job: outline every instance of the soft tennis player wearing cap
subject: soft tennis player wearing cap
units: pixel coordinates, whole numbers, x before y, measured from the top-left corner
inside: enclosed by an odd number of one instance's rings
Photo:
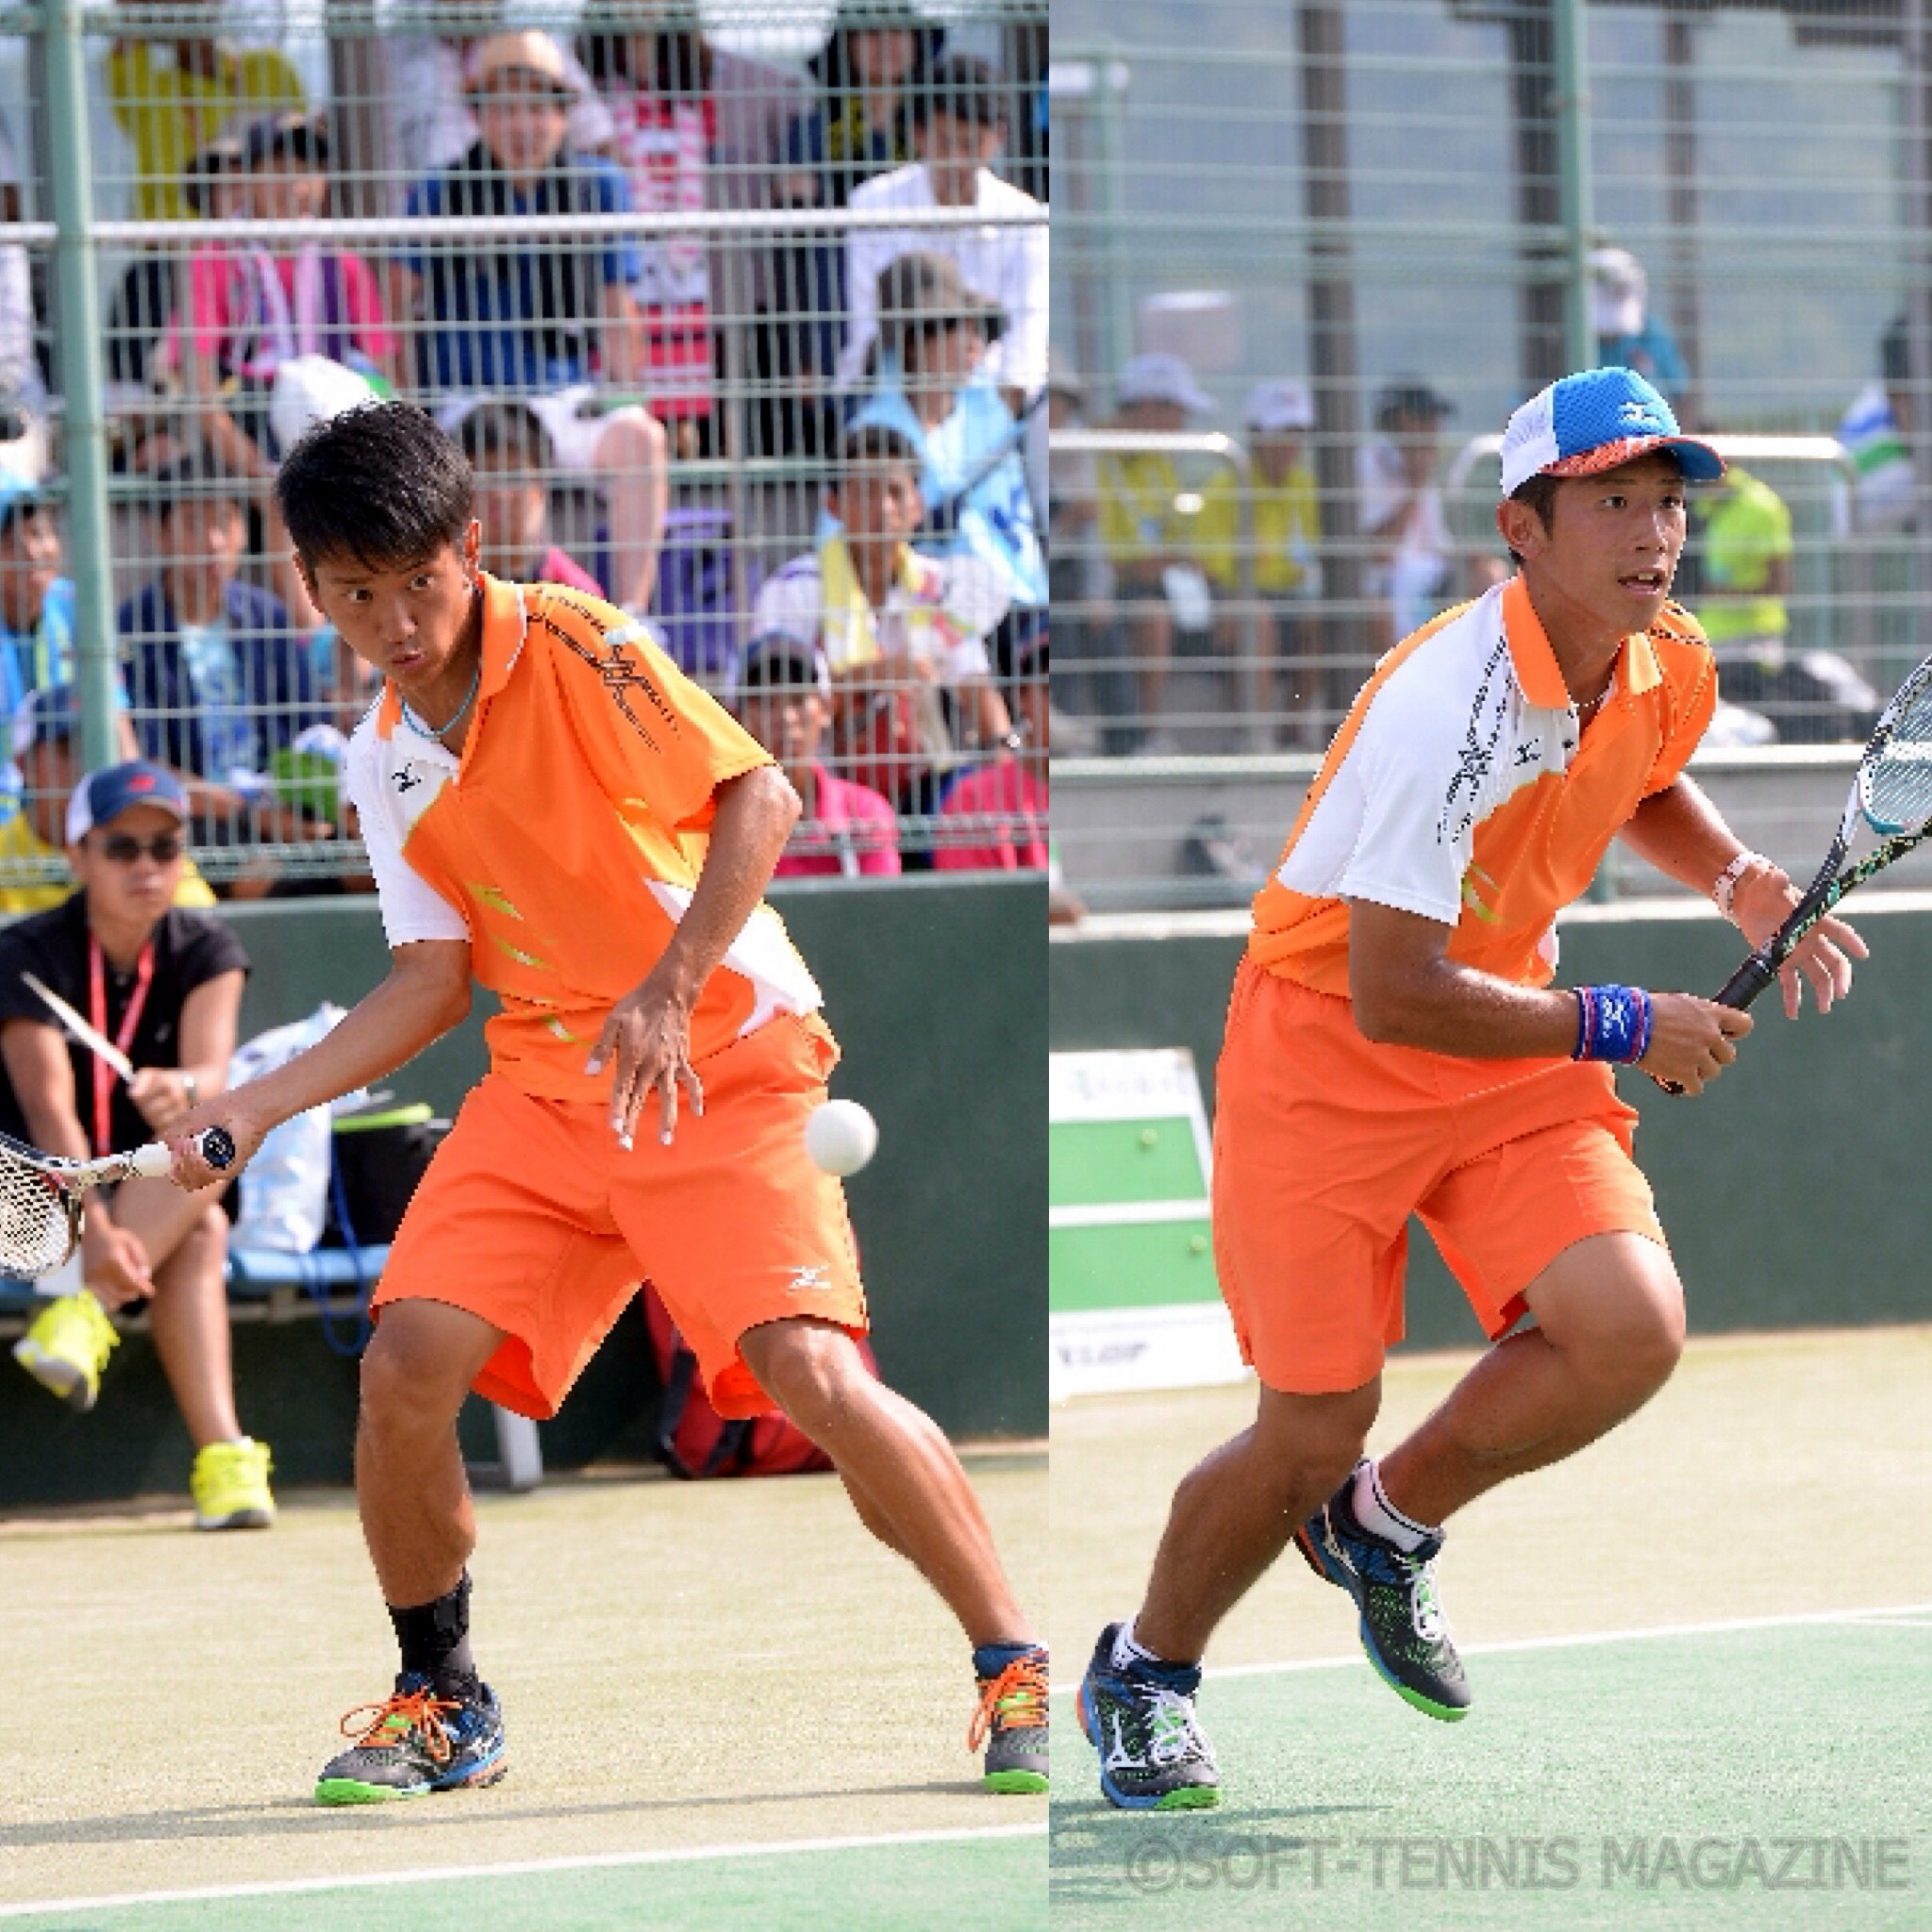
[[[1213,1186],[1216,1265],[1242,1349],[1262,1383],[1255,1424],[1181,1482],[1140,1614],[1104,1631],[1080,1693],[1082,1727],[1100,1750],[1105,1794],[1127,1808],[1213,1805],[1219,1774],[1191,1704],[1208,1635],[1293,1538],[1319,1574],[1354,1596],[1369,1657],[1402,1697],[1432,1717],[1460,1719],[1471,1695],[1435,1591],[1434,1564],[1450,1514],[1500,1481],[1568,1457],[1630,1415],[1666,1381],[1682,1348],[1683,1296],[1607,1062],[1631,1062],[1696,1094],[1734,1058],[1750,1019],[1686,993],[1556,986],[1555,915],[1583,892],[1613,838],[1715,903],[1758,944],[1797,900],[1786,874],[1741,845],[1683,770],[1715,707],[1716,668],[1698,626],[1668,595],[1686,532],[1686,484],[1723,475],[1717,452],[1680,434],[1665,400],[1634,372],[1612,367],[1566,377],[1521,407],[1507,428],[1497,526],[1519,569],[1514,578],[1423,626],[1381,661],[1335,738],[1276,870],[1257,897],[1251,941],[1235,981],[1218,1081]],[[1378,1462],[1363,1457],[1387,1347],[1401,1338],[1406,1224],[1420,1213],[1494,1344],[1434,1415]],[[1835,921],[1784,979],[1785,1008],[1795,1018],[1802,974],[1822,1010],[1848,991],[1857,935]]]

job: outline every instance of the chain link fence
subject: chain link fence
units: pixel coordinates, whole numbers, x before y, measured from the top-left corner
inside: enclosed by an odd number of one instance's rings
[[[1060,631],[1055,744],[1074,757],[1287,755],[1291,772],[1325,742],[1377,655],[1429,616],[1494,582],[1508,565],[1492,525],[1499,434],[1511,408],[1567,369],[1620,360],[1643,370],[1691,425],[1731,447],[1732,477],[1693,494],[1692,533],[1677,588],[1717,646],[1725,702],[1709,742],[1736,750],[1851,743],[1928,643],[1921,609],[1932,566],[1932,266],[1926,251],[1932,175],[1932,7],[1917,1],[1583,5],[1583,0],[1375,0],[1276,6],[1257,0],[1058,0],[1052,79],[1061,176],[1054,259],[1052,585]]]
[[[748,5],[62,4],[0,12],[0,664],[13,752],[0,819],[0,910],[28,910],[64,891],[63,801],[80,770],[136,754],[174,767],[190,786],[198,867],[224,896],[366,890],[359,848],[336,790],[342,749],[380,679],[343,647],[291,553],[272,490],[280,458],[309,424],[379,395],[429,409],[472,462],[487,571],[569,587],[650,621],[668,651],[775,753],[808,808],[781,874],[1045,863],[1046,582],[1043,548],[1047,294],[1044,0],[761,0]]]

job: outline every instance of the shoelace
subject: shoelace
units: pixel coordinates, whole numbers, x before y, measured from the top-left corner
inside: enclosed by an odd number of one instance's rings
[[[1410,1585],[1411,1620],[1417,1634],[1424,1641],[1433,1643],[1445,1640],[1448,1635],[1448,1624],[1432,1574],[1426,1565],[1419,1565]]]
[[[981,1687],[980,1701],[969,1726],[968,1750],[978,1752],[991,1732],[1046,1726],[1047,1719],[1048,1682],[1046,1663],[1038,1654],[1019,1657]]]
[[[382,1703],[356,1707],[339,1722],[341,1732],[360,1748],[400,1748],[410,1730],[420,1733],[432,1759],[439,1764],[446,1763],[454,1749],[441,1713],[461,1709],[459,1701],[436,1698],[427,1686],[413,1691],[395,1693]],[[375,1716],[358,1733],[357,1727],[366,1712]]]
[[[1205,1739],[1198,1729],[1191,1699],[1184,1694],[1157,1685],[1148,1688],[1155,1707],[1148,1719],[1148,1762],[1157,1765],[1168,1765],[1192,1758],[1207,1758],[1209,1754]]]

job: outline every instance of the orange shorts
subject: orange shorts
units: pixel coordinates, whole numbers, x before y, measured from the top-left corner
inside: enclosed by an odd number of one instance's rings
[[[803,1141],[807,1118],[821,1101],[839,1049],[817,1017],[780,1016],[698,1064],[706,1112],[693,1117],[683,1094],[673,1145],[658,1141],[648,1105],[628,1155],[616,1144],[605,1104],[534,1098],[492,1073],[469,1095],[404,1217],[374,1299],[376,1307],[403,1299],[430,1299],[474,1312],[507,1337],[474,1384],[477,1394],[538,1420],[551,1418],[642,1279],[653,1283],[696,1357],[710,1400],[724,1417],[745,1418],[773,1408],[737,1348],[748,1328],[789,1316],[813,1316],[862,1334],[868,1318],[841,1185],[811,1163]]]
[[[1379,1372],[1387,1348],[1401,1340],[1407,1219],[1419,1213],[1492,1341],[1524,1316],[1523,1291],[1570,1244],[1595,1234],[1629,1230],[1664,1244],[1649,1185],[1632,1159],[1634,1110],[1618,1099],[1608,1067],[1562,1059],[1471,1060],[1364,1040],[1347,1001],[1274,975],[1244,958],[1236,978],[1217,1080],[1212,1187],[1215,1264],[1243,1354],[1266,1386],[1289,1393],[1340,1392],[1364,1385]]]

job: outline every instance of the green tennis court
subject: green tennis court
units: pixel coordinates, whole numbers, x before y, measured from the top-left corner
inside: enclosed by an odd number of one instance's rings
[[[973,1691],[962,1639],[926,1588],[858,1526],[834,1477],[712,1483],[590,1477],[480,1500],[475,1628],[479,1662],[506,1703],[512,1774],[493,1789],[345,1812],[314,1807],[308,1795],[341,1713],[385,1690],[393,1651],[350,1502],[339,1493],[295,1494],[269,1535],[195,1537],[180,1513],[25,1519],[0,1525],[0,1638],[10,1664],[13,1720],[0,1735],[0,1924],[47,1932],[301,1932],[382,1919],[424,1932],[451,1928],[900,1926],[910,1896],[931,1922],[1028,1929],[1045,1924],[1045,1801],[986,1795],[964,1742]],[[1038,1448],[972,1454],[967,1462],[1024,1600],[1044,1600],[1045,1453]]]
[[[1221,1810],[1159,1818],[1116,1812],[1100,1798],[1092,1753],[1076,1735],[1071,1695],[1058,1695],[1053,1860],[1054,1924],[1076,1927],[1211,1923],[1216,1926],[1590,1929],[1630,1926],[1909,1932],[1932,1923],[1932,1557],[1923,1534],[1932,1446],[1925,1402],[1932,1331],[1916,1328],[1699,1341],[1668,1390],[1631,1424],[1570,1463],[1501,1489],[1459,1518],[1441,1567],[1443,1593],[1469,1662],[1476,1705],[1462,1724],[1433,1724],[1400,1705],[1355,1650],[1351,1606],[1290,1557],[1242,1605],[1224,1629],[1199,1707],[1222,1759]],[[1174,1479],[1249,1410],[1243,1390],[1083,1399],[1055,1414],[1057,1681],[1072,1686],[1101,1624],[1134,1605]],[[1437,1356],[1393,1366],[1378,1443],[1391,1441],[1442,1393],[1469,1358]]]

